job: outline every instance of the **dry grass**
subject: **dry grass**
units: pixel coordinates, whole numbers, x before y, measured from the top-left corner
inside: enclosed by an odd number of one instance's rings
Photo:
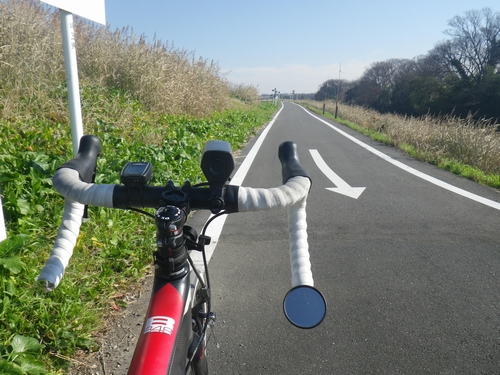
[[[39,109],[45,99],[50,97],[51,92],[54,88],[52,82],[63,82],[65,77],[60,33],[54,24],[55,20],[44,12],[42,7],[29,2],[10,1],[0,3],[0,91],[0,107],[3,117],[18,117],[26,107],[33,110]],[[57,45],[61,46],[57,49],[51,48]],[[58,106],[52,100],[51,105]]]
[[[253,104],[259,102],[260,98],[258,88],[252,85],[238,84],[231,84],[231,95],[236,98],[246,103]]]
[[[214,62],[195,57],[192,53],[177,49],[159,41],[149,44],[141,37],[136,37],[127,29],[112,33],[106,29],[95,29],[89,24],[81,24],[78,30],[81,36],[78,40],[80,73],[92,83],[101,86],[114,87],[130,93],[152,110],[172,114],[190,114],[200,116],[225,108],[228,103],[229,88],[227,83],[220,75],[219,68]]]
[[[500,175],[500,132],[496,131],[499,125],[488,121],[476,121],[471,118],[465,120],[450,116],[437,117],[425,116],[417,118],[388,114],[381,114],[375,111],[357,106],[352,106],[344,104],[339,104],[339,117],[367,129],[385,134],[391,144],[404,149],[412,148],[425,159],[436,164],[444,160],[453,160],[477,168],[486,173]],[[335,102],[330,102],[325,105],[328,112],[335,113]],[[316,102],[308,102],[308,104],[320,109],[324,103]]]
[[[202,116],[226,108],[229,102],[230,87],[228,81],[220,74],[218,65],[211,61],[195,57],[193,53],[177,49],[163,42],[146,43],[144,38],[135,36],[129,29],[112,32],[108,29],[96,27],[91,23],[75,18],[76,43],[80,81],[82,86],[114,88],[145,104],[150,110],[164,113]],[[55,118],[67,116],[67,105],[65,91],[65,76],[59,15],[50,12],[37,0],[10,0],[0,2],[0,115],[6,119],[34,116],[42,109],[46,113],[52,113]]]

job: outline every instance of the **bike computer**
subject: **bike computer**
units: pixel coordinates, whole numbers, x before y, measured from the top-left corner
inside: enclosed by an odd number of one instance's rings
[[[152,176],[152,164],[149,162],[128,162],[122,170],[120,176],[120,180],[123,185],[128,188],[142,188],[151,180]]]

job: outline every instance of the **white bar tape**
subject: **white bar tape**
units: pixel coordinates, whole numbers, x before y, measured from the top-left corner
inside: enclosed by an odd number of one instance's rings
[[[38,281],[42,287],[47,292],[53,291],[57,287],[61,280],[72,254],[77,241],[84,211],[84,204],[111,208],[114,185],[98,185],[90,184],[80,181],[78,171],[66,168],[56,170],[52,180],[54,188],[65,197],[65,202],[62,221],[61,222],[53,249],[46,263],[39,276]]]
[[[45,292],[53,291],[59,284],[64,274],[65,270],[72,255],[74,247],[77,241],[84,211],[84,205],[80,204],[69,199],[65,199],[63,215],[62,219],[54,245],[53,249],[46,263],[39,276],[38,280]]]
[[[304,177],[294,177],[288,180],[286,184],[276,188],[264,189],[259,189],[240,187],[238,197],[238,212],[266,210],[276,207],[288,207],[289,246],[292,278],[292,286],[305,285],[314,286],[309,257],[309,248],[307,238],[306,205],[307,197],[311,183],[309,179]]]
[[[96,206],[112,208],[114,185],[100,185],[90,184],[80,181],[78,172],[71,169],[63,168],[56,171],[53,178],[54,188],[65,197],[65,203],[63,217],[52,252],[38,279],[45,291],[52,291],[60,283],[72,254],[78,237],[85,204]],[[238,212],[266,210],[276,207],[288,207],[288,214],[292,285],[313,285],[308,249],[306,214],[305,208],[307,195],[310,187],[310,179],[303,177],[295,177],[288,180],[286,184],[276,188],[266,189],[259,189],[240,187],[238,198]]]
[[[77,202],[94,206],[110,208],[113,208],[113,191],[115,185],[103,184],[92,184],[84,182],[79,179],[79,175],[76,170],[65,168],[63,168],[56,171],[52,179],[54,188],[63,196]]]
[[[263,189],[265,188],[256,188],[240,187],[238,194],[238,212],[255,211],[268,210],[277,207],[287,207],[295,204],[307,196],[310,185],[310,179],[303,177],[292,177],[285,184],[275,188]]]
[[[303,200],[294,205],[287,208],[288,214],[289,236],[289,247],[292,281],[292,287],[303,285],[315,286],[314,284],[309,257],[309,251],[306,216],[306,197]]]

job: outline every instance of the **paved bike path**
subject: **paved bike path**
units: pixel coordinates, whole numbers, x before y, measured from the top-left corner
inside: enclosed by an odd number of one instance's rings
[[[211,374],[334,374],[357,373],[413,373],[417,374],[494,373],[500,369],[500,301],[498,297],[500,260],[500,211],[451,192],[396,167],[338,133],[291,103],[285,103],[285,107],[276,120],[244,181],[244,186],[269,187],[281,184],[277,147],[282,141],[291,140],[298,142],[301,161],[314,179],[308,202],[309,243],[316,286],[322,290],[329,303],[328,316],[321,326],[310,331],[302,331],[287,324],[281,310],[281,301],[290,285],[285,211],[230,215],[226,221],[219,243],[210,265],[214,294],[213,307],[218,316],[215,334],[220,347],[209,345]],[[397,150],[370,140],[342,126],[328,122],[395,159],[428,175],[496,202],[499,198],[498,192],[414,160]],[[351,187],[367,187],[357,200],[325,189],[335,186],[316,164],[309,150],[316,150],[331,169]]]

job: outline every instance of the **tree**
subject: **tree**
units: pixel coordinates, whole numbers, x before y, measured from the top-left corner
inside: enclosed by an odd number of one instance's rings
[[[444,32],[453,38],[440,43],[428,54],[427,61],[432,62],[432,68],[425,77],[433,77],[433,81],[440,86],[436,90],[437,95],[427,104],[432,111],[446,113],[453,112],[460,116],[467,116],[473,114],[480,116],[489,116],[498,114],[497,104],[494,103],[499,91],[498,80],[500,65],[500,13],[495,13],[488,7],[481,10],[473,10],[466,12],[464,16],[455,16],[449,23],[450,28]]]
[[[478,83],[482,80],[489,66],[494,68],[497,73],[500,66],[500,13],[495,13],[489,8],[484,8],[481,10],[472,10],[465,13],[465,16],[456,16],[448,23],[452,27],[444,32],[453,38],[452,40],[444,43],[440,48],[445,52],[445,62],[463,80],[473,80]]]
[[[400,70],[397,76],[393,92],[393,101],[392,110],[398,113],[419,116],[430,112],[437,113],[441,111],[440,101],[446,88],[449,84],[448,73],[444,70],[435,54],[430,53],[409,61]]]
[[[406,59],[391,59],[385,61],[373,63],[363,75],[355,84],[353,88],[346,93],[346,100],[362,105],[374,108],[381,112],[393,111],[393,94],[398,76],[407,70],[411,64],[411,61]]]
[[[465,12],[463,16],[456,16],[449,21],[449,28],[444,32],[452,38],[438,44],[426,55],[411,60],[403,59],[394,59],[373,63],[357,81],[352,82],[351,87],[346,91],[345,100],[352,103],[373,108],[381,112],[394,112],[413,115],[422,115],[427,113],[440,114],[452,113],[464,117],[472,115],[479,117],[500,117],[500,12],[494,12],[489,8]]]
[[[352,86],[352,82],[345,80],[331,79],[324,82],[319,86],[318,90],[315,95],[315,100],[319,101],[330,100],[337,100],[337,93],[339,96],[339,100],[342,101],[346,91]]]

